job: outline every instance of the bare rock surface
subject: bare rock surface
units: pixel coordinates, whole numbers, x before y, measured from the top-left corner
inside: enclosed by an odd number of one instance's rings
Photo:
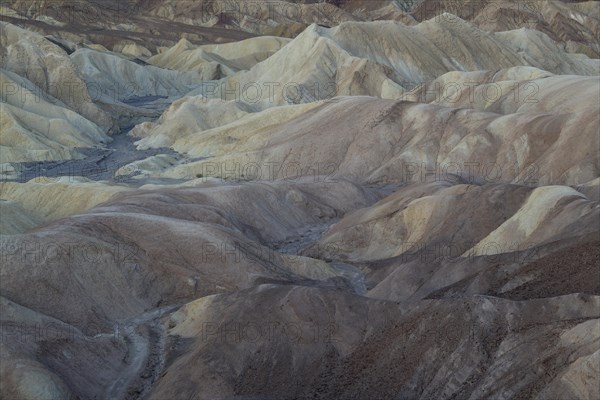
[[[398,304],[371,300],[330,290],[292,286],[264,285],[241,293],[208,297],[186,305],[171,317],[169,334],[172,341],[170,360],[151,398],[188,397],[215,399],[254,397],[270,398],[271,393],[278,393],[280,398],[346,398],[350,399],[403,397],[423,399],[460,397],[465,398],[535,396],[557,387],[564,393],[595,397],[596,388],[564,379],[553,382],[552,378],[539,379],[538,369],[564,376],[587,363],[589,369],[598,344],[597,296],[573,295],[541,300],[510,301],[484,296],[453,300]],[[522,352],[525,347],[544,355],[543,359],[524,360]],[[286,369],[286,374],[277,373],[268,367]]]
[[[0,37],[2,48],[0,55],[0,62],[2,68],[15,73],[27,79],[37,86],[42,92],[59,100],[87,119],[108,130],[112,125],[110,116],[94,104],[87,87],[80,77],[75,67],[70,61],[64,50],[46,39],[42,36],[1,21]]]
[[[256,64],[265,60],[274,54],[291,40],[277,37],[262,36],[248,39],[238,42],[223,44],[195,46],[184,38],[174,46],[148,59],[150,64],[178,71],[196,71],[202,74],[212,73],[206,80],[217,79],[227,75],[231,75],[241,70],[248,70]]]
[[[5,0],[0,9],[0,399],[141,399],[206,400],[327,399],[478,400],[482,399],[599,400],[600,363],[600,115],[599,4],[585,1],[449,0],[85,0]]]
[[[170,167],[156,176],[193,179],[197,174],[224,177],[227,169],[240,180],[249,175],[252,179],[279,179],[313,175],[348,176],[363,182],[421,182],[444,179],[472,183],[514,182],[527,185],[562,184],[578,184],[598,177],[598,156],[591,148],[598,146],[597,119],[589,114],[597,97],[598,78],[565,78],[569,83],[581,85],[578,97],[585,105],[570,112],[568,102],[563,103],[551,93],[563,95],[563,87],[559,79],[548,78],[537,81],[540,91],[535,104],[512,105],[515,113],[503,114],[475,109],[485,105],[475,105],[473,109],[391,100],[347,96],[320,103],[270,109],[257,113],[244,114],[237,103],[217,103],[213,109],[233,109],[239,117],[235,118],[233,113],[227,115],[235,120],[213,128],[203,119],[195,123],[193,112],[184,119],[171,117],[190,107],[200,107],[206,114],[213,104],[201,98],[193,98],[171,110],[155,125],[140,126],[131,133],[143,138],[137,144],[142,148],[149,146],[169,146],[176,150],[202,159]],[[564,151],[569,151],[569,157],[564,157]],[[564,113],[559,111],[564,104]]]

